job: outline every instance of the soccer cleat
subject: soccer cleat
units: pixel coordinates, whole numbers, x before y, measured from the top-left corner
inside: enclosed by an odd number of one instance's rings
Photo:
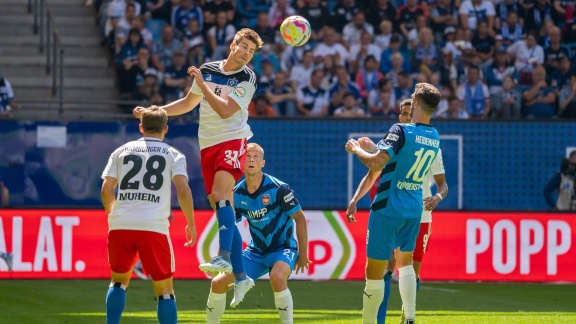
[[[403,321],[403,324],[415,324],[415,320],[411,319],[406,319],[404,323]]]
[[[233,269],[231,264],[227,261],[221,256],[216,256],[208,263],[200,264],[199,266],[200,270],[207,274],[211,276],[215,276],[219,273],[227,273],[225,274],[231,273]]]
[[[12,271],[12,264],[13,254],[11,253],[1,253],[0,256],[6,263],[8,267],[9,271]]]
[[[249,290],[255,286],[254,280],[248,277],[248,278],[244,279],[240,281],[236,281],[234,284],[234,297],[231,302],[230,305],[231,308],[234,308],[243,300],[245,295]]]

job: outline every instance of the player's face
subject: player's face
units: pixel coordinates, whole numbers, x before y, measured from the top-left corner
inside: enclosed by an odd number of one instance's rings
[[[231,52],[230,56],[235,62],[242,65],[246,65],[251,60],[253,56],[256,51],[256,44],[250,41],[243,37],[238,44],[232,43],[231,48]]]
[[[251,176],[255,175],[261,172],[262,168],[264,167],[265,161],[263,158],[263,153],[259,149],[255,148],[249,148],[246,154],[245,170],[244,171],[246,175]]]
[[[412,115],[411,117],[412,108],[410,105],[406,105],[402,107],[401,108],[401,109],[399,117],[399,121],[402,123],[411,123],[412,121]]]

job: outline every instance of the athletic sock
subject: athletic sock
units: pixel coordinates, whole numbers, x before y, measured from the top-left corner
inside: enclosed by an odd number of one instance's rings
[[[165,295],[158,296],[157,315],[160,324],[177,324],[177,310],[175,296],[172,294],[163,294]]]
[[[226,293],[219,294],[212,292],[210,292],[206,307],[207,324],[219,324],[222,316],[225,310],[226,304]]]
[[[106,297],[106,324],[119,324],[120,322],[121,316],[125,306],[126,296],[126,292],[127,286],[117,282],[115,283],[111,283]]]
[[[274,292],[275,304],[275,308],[276,306],[282,324],[293,324],[293,301],[291,293],[288,288],[280,292]]]
[[[367,279],[363,297],[363,306],[362,319],[364,324],[368,323],[373,324],[376,320],[378,309],[383,300],[384,292],[384,279],[377,280],[373,280]]]
[[[392,272],[388,271],[387,272],[384,277],[384,297],[382,302],[379,307],[377,317],[377,324],[384,324],[386,319],[386,315],[388,302],[391,291],[391,282]]]
[[[403,307],[406,319],[415,319],[416,303],[416,275],[412,265],[410,265],[398,269],[399,273],[399,289],[403,305]]]
[[[235,227],[235,220],[233,208],[228,200],[221,200],[216,203],[216,210],[219,229],[219,242],[220,250],[219,255],[223,257],[226,261],[230,262],[230,255],[232,247],[234,232],[233,228]]]
[[[230,257],[231,265],[232,265],[235,278],[238,281],[243,280],[247,278],[245,270],[243,261],[242,248],[242,238],[237,226],[234,226],[233,239],[232,244],[232,248]]]

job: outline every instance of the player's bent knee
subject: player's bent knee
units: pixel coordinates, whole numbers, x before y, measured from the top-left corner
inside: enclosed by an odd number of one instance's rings
[[[132,272],[133,271],[131,271],[124,273],[120,273],[112,272],[111,275],[112,282],[118,282],[126,286],[128,286]]]
[[[214,293],[221,294],[226,292],[232,288],[231,284],[235,283],[234,282],[234,278],[232,274],[229,274],[225,275],[219,275],[212,280],[211,283],[211,291]]]
[[[272,288],[275,292],[279,292],[285,290],[287,287],[287,282],[288,276],[281,272],[277,272],[275,273],[270,273],[270,281]]]

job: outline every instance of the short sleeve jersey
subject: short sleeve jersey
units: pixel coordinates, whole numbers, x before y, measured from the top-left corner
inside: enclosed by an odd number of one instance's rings
[[[237,223],[243,217],[248,220],[251,237],[251,241],[247,249],[258,254],[263,254],[275,251],[281,249],[297,249],[297,244],[294,235],[294,223],[291,217],[302,208],[289,185],[265,173],[260,187],[255,192],[251,194],[247,191],[245,180],[240,181],[236,186],[234,190],[234,201]]]
[[[248,106],[251,101],[256,89],[256,76],[254,72],[245,65],[241,70],[225,72],[223,69],[223,61],[215,61],[201,66],[200,70],[204,80],[212,91],[218,96],[224,99],[229,98],[233,100],[240,106],[240,110],[230,117],[226,119],[222,119],[213,109],[204,97],[200,104],[200,121],[198,135],[199,139],[200,149],[212,146],[231,140],[249,138],[253,135],[247,122],[248,118]],[[189,92],[199,95],[203,95],[201,88],[197,84],[195,79]]]
[[[187,177],[186,160],[182,153],[158,139],[145,137],[128,143],[115,150],[110,157],[101,178],[110,177],[118,179],[118,190],[114,207],[108,218],[109,230],[127,229],[134,230],[152,231],[168,235],[171,194],[171,182],[173,177],[177,175],[183,175]]]
[[[423,209],[422,196],[422,184],[438,152],[440,145],[440,137],[436,130],[430,125],[418,124],[398,124],[392,126],[386,135],[377,145],[378,150],[385,150],[390,155],[390,159],[382,171],[377,193],[371,206],[371,211],[391,217],[400,218],[414,218],[421,217]]]

